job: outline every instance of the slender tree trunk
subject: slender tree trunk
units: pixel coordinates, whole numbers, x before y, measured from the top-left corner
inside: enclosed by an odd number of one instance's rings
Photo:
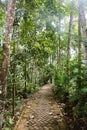
[[[16,64],[14,62],[13,71],[13,106],[12,104],[13,108],[13,113],[12,111],[13,115],[14,117],[15,109],[15,99],[16,87],[16,80],[15,82],[16,74]]]
[[[26,57],[26,48],[25,51],[25,57],[24,61],[25,59],[24,71],[25,83],[25,94],[27,90],[27,83],[26,85],[27,81],[26,82],[27,78],[27,70],[26,72],[27,68]]]
[[[2,122],[0,128],[1,130],[4,118],[5,106],[6,93],[7,89],[7,78],[8,70],[10,62],[10,43],[13,26],[12,28],[13,25],[14,17],[15,8],[16,4],[16,0],[9,0],[8,3],[7,11],[6,18],[6,22],[5,37],[5,42],[3,46],[3,59],[1,73],[1,80],[0,78],[1,82],[2,92],[2,97],[3,101],[2,99],[3,103],[1,104],[3,104],[2,108],[3,108],[0,112],[0,122]]]
[[[15,38],[19,37],[18,36],[18,25],[17,27],[14,23],[13,28],[13,38],[14,36],[13,41],[13,51],[14,57],[13,62],[14,60],[12,67],[13,69],[12,70],[13,78],[12,76],[13,79],[12,92],[13,90],[12,95],[13,93],[12,98],[12,114],[14,117],[15,111],[15,98],[17,94],[17,90],[16,79],[16,64],[17,66],[16,61],[16,56],[18,47],[18,43],[17,43]],[[14,20],[14,22],[15,22],[15,21]]]
[[[16,63],[14,62],[13,67],[13,89],[12,87],[13,91],[13,99],[12,97],[13,101],[13,105],[12,103],[13,108],[12,112],[14,117],[15,109],[15,101],[16,89],[16,79],[15,81],[16,75]],[[15,55],[16,51],[16,46],[14,42],[14,48],[13,52]],[[15,61],[16,61],[16,57],[14,57],[14,61]]]
[[[58,66],[60,66],[61,62],[61,40],[60,36],[61,28],[61,13],[60,12],[62,11],[59,11],[59,17],[58,20],[59,28],[58,32],[59,30],[58,39],[58,44],[57,57],[58,55],[57,62]],[[61,5],[62,1],[60,0],[59,1],[59,10],[61,10]]]
[[[70,16],[69,29],[68,41],[67,48],[67,71],[66,69],[67,73],[68,77],[70,74],[69,64],[70,58],[70,50],[71,38],[72,27],[72,23],[73,17],[72,12],[71,10]]]
[[[78,45],[78,88],[81,88],[81,32],[80,19],[78,17],[78,34],[79,38]]]
[[[57,55],[58,59],[57,57],[57,64],[60,65],[61,61],[61,40],[60,36],[61,26],[61,19],[59,14],[59,29],[58,40],[58,44]]]
[[[60,66],[61,60],[61,44],[60,33],[59,35],[59,44],[58,53],[59,51],[58,58],[58,63]]]
[[[86,39],[87,35],[86,23],[85,12],[84,11],[83,0],[78,0],[78,4],[79,8],[78,9],[80,21],[81,22],[82,32],[83,37]],[[84,44],[83,47],[84,45],[84,60],[85,66],[85,70],[84,75],[85,73],[85,78],[87,81],[87,45]]]

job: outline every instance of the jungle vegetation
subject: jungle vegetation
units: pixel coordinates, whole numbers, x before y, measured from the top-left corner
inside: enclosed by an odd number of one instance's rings
[[[4,123],[8,129],[13,123],[13,117],[15,116],[15,112],[21,101],[22,98],[28,98],[30,94],[31,94],[38,90],[41,86],[45,84],[50,83],[54,84],[54,92],[57,98],[62,102],[66,103],[65,111],[68,111],[68,117],[72,116],[73,124],[70,129],[75,130],[75,128],[81,124],[80,130],[85,130],[87,127],[87,27],[86,23],[87,15],[86,16],[87,10],[87,0],[0,0],[0,128],[2,128]],[[9,111],[9,105],[11,109]]]

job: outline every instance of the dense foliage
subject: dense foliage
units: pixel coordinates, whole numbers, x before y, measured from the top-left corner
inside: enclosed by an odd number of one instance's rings
[[[21,98],[26,98],[32,93],[38,90],[43,84],[50,83],[54,83],[54,89],[55,95],[59,98],[61,102],[65,102],[66,106],[65,110],[69,109],[73,119],[74,124],[72,129],[75,129],[81,121],[81,128],[78,129],[80,130],[83,126],[83,130],[86,126],[86,122],[85,124],[87,113],[87,82],[85,74],[84,52],[83,45],[86,44],[86,38],[82,34],[81,23],[79,24],[79,20],[78,11],[77,6],[78,8],[78,3],[73,0],[68,1],[64,0],[35,0],[37,1],[31,0],[17,0],[15,12],[15,17],[13,27],[13,33],[11,41],[10,60],[10,65],[8,74],[7,85],[7,110],[9,107],[9,103],[12,107],[14,116],[15,106],[19,104]],[[0,69],[2,62],[2,56],[4,40],[5,16],[5,12],[6,4],[0,2]],[[13,123],[10,117],[7,122],[7,126]],[[72,12],[71,31],[70,30],[70,18]],[[84,11],[87,7],[87,5],[84,5]],[[0,89],[0,95],[1,93],[1,87]],[[8,111],[6,114],[8,115]]]

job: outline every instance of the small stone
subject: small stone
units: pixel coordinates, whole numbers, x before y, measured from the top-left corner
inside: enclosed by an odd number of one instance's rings
[[[63,117],[63,114],[61,112],[60,116]]]
[[[62,122],[62,119],[58,119],[57,122]]]
[[[26,121],[27,126],[29,123],[29,121]]]
[[[61,119],[61,116],[58,116],[58,119]]]
[[[54,113],[50,112],[49,115],[52,115]]]
[[[33,129],[38,130],[38,127],[36,126],[33,127],[35,128]]]
[[[28,106],[26,107],[30,109],[32,107]]]
[[[63,107],[65,107],[65,104],[63,103],[60,105]]]
[[[65,116],[67,116],[67,113],[64,113]]]
[[[32,115],[31,114],[30,119],[34,119],[34,116]]]
[[[57,119],[58,117],[59,116],[54,116],[54,119]]]
[[[51,101],[49,101],[49,104],[51,104]]]
[[[49,130],[49,128],[45,126],[44,129],[45,130]]]
[[[51,106],[51,109],[53,109],[53,106]]]

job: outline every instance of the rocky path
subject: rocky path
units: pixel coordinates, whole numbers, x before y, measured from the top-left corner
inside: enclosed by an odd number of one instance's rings
[[[67,130],[65,121],[62,113],[60,109],[60,108],[56,102],[53,97],[54,97],[52,89],[53,86],[51,85],[46,85],[42,87],[39,91],[32,95],[32,97],[28,99],[28,101],[25,109],[20,117],[21,117],[14,130]]]

